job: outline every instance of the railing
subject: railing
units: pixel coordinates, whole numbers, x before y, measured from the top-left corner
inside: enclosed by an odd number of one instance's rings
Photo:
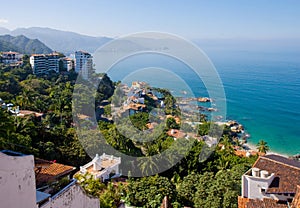
[[[50,201],[53,200],[59,196],[66,191],[73,185],[78,181],[76,179],[72,179],[70,183],[57,193],[53,196],[51,198],[50,196]]]

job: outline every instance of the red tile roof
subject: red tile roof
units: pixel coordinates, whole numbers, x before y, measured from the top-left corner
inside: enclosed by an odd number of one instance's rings
[[[267,198],[262,199],[264,200],[255,199],[251,199],[246,203],[246,207],[244,208],[288,208],[288,207],[287,203],[282,203],[284,204],[279,203],[275,200]]]
[[[34,168],[36,175],[36,185],[39,186],[43,184],[57,180],[61,177],[63,177],[69,175],[74,169],[75,171],[75,167],[70,166],[57,163],[41,159],[35,158],[35,168]]]
[[[187,134],[182,131],[175,129],[170,129],[167,133],[169,136],[177,138],[185,138],[186,135]]]
[[[33,115],[36,117],[40,117],[43,116],[43,113],[39,113],[34,111],[24,110],[20,110],[18,114],[18,116],[22,117],[26,116]]]
[[[275,177],[269,188],[267,189],[267,193],[296,193],[297,189],[297,185],[300,185],[300,162],[277,155],[265,155],[267,156],[262,156],[257,160],[253,166],[253,167],[268,171],[270,173],[274,173]]]
[[[297,186],[297,191],[295,196],[291,205],[291,208],[300,208],[300,186]]]
[[[246,204],[251,200],[249,198],[245,198],[240,196],[238,196],[238,208],[246,208]]]

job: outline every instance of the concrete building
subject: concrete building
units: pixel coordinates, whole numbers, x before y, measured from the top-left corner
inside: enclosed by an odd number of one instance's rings
[[[0,207],[11,208],[57,208],[55,207],[63,208],[100,208],[100,202],[98,198],[87,195],[75,179],[70,179],[65,187],[53,194],[50,193],[51,189],[51,183],[56,182],[62,177],[69,176],[70,172],[74,170],[74,167],[61,164],[45,160],[36,159],[31,155],[23,155],[23,154],[6,150],[0,151]]]
[[[97,153],[93,160],[85,165],[80,167],[80,173],[83,174],[89,173],[90,174],[96,179],[100,179],[102,181],[109,179],[111,175],[118,175],[120,174],[119,170],[119,166],[121,163],[121,158],[119,157],[115,157],[112,155],[108,155],[104,154],[100,156]]]
[[[78,185],[76,180],[74,178],[71,183],[64,188],[59,192],[53,196],[48,198],[46,202],[40,206],[38,207],[41,208],[57,208],[55,207],[64,208],[100,208],[100,202],[98,198],[92,197],[87,195],[80,185]]]
[[[36,189],[34,167],[34,157],[31,155],[14,154],[13,152],[8,152],[6,153],[0,152],[0,195],[1,207],[5,208],[16,207],[31,208],[36,207]]]
[[[269,204],[271,208],[282,207],[288,207],[292,203],[295,196],[298,191],[297,190],[300,183],[300,162],[277,155],[270,154],[272,155],[260,156],[251,169],[246,172],[242,177],[242,190],[241,197],[239,197],[239,208],[247,208],[254,207],[250,204],[256,204],[255,208],[265,207],[264,204]],[[260,202],[261,206],[258,206]]]
[[[69,71],[73,69],[74,69],[74,63],[73,59],[67,57],[63,57],[65,58],[62,58],[63,65],[63,69],[67,71]]]
[[[60,58],[58,53],[52,53],[50,54],[33,54],[30,58],[30,63],[33,70],[33,74],[44,74],[53,71],[57,73],[59,72],[59,60]]]
[[[93,68],[93,64],[92,55],[86,52],[82,51],[76,51],[75,54],[75,70],[76,72],[81,74],[84,79],[88,79],[91,72]]]
[[[23,56],[24,55],[17,52],[14,52],[10,51],[8,52],[1,52],[0,55],[1,62],[7,65],[15,66],[19,66],[23,64],[22,60]]]

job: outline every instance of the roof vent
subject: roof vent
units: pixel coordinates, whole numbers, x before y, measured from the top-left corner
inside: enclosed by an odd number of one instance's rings
[[[269,175],[268,171],[264,170],[262,170],[261,173],[261,178],[268,178],[269,176]]]
[[[256,177],[260,177],[260,169],[258,168],[252,168],[252,176]]]

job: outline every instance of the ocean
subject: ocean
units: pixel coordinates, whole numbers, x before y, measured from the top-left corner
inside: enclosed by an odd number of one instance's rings
[[[293,52],[287,53],[282,52],[240,51],[208,51],[207,54],[213,63],[222,81],[226,95],[227,109],[226,120],[236,120],[242,124],[251,136],[247,141],[251,144],[257,144],[260,139],[265,140],[268,144],[271,151],[287,155],[294,155],[300,153],[300,57],[300,53]],[[136,80],[145,81],[152,85],[165,88],[169,88],[171,92],[177,95],[184,92],[187,96],[193,93],[195,97],[208,96],[206,89],[201,79],[197,78],[189,67],[180,61],[154,54],[143,55],[138,55],[122,60],[108,71],[108,75],[115,81],[121,80],[128,84]],[[177,72],[177,76],[173,75]]]

